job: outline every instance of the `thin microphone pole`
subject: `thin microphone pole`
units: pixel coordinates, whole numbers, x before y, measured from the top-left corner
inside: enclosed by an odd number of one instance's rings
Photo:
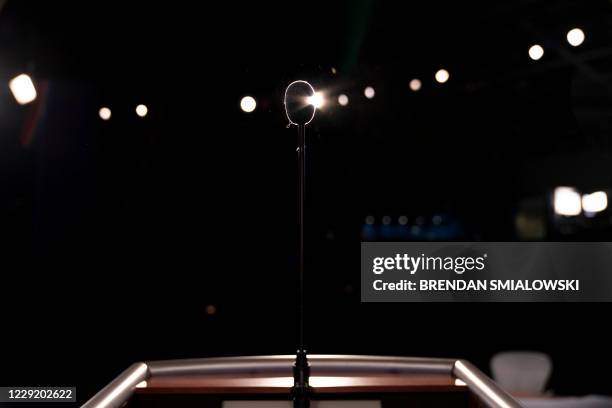
[[[299,243],[299,348],[297,351],[295,364],[293,368],[294,375],[293,400],[294,408],[308,408],[310,404],[309,398],[310,388],[309,384],[310,370],[304,343],[304,280],[304,218],[305,196],[305,124],[298,124],[298,190]]]
[[[305,318],[304,314],[305,310],[304,305],[304,218],[305,196],[305,125],[300,124],[298,127],[298,186],[299,190],[298,195],[299,237],[299,320],[299,346],[300,350],[304,350],[304,324]]]

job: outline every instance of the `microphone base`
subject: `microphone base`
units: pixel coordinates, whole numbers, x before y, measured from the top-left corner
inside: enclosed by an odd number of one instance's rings
[[[293,408],[310,408],[310,396],[312,389],[309,385],[310,370],[306,350],[301,349],[296,352],[296,360],[293,367],[294,385],[291,391],[293,399]]]

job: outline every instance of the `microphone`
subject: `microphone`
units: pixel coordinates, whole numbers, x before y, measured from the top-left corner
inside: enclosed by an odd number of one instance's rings
[[[286,89],[285,94],[284,103],[287,117],[290,123],[299,126],[304,126],[311,122],[315,115],[316,107],[309,100],[314,96],[315,92],[314,88],[307,82],[302,80],[298,80],[289,84]]]
[[[287,117],[291,125],[296,125],[298,129],[298,146],[297,150],[298,160],[298,188],[299,244],[299,345],[293,369],[294,384],[292,388],[293,408],[309,408],[311,388],[309,384],[310,370],[308,359],[304,344],[304,202],[305,180],[305,148],[306,144],[305,131],[305,126],[313,120],[317,108],[311,102],[316,90],[307,82],[300,79],[289,84],[286,89],[284,103]]]

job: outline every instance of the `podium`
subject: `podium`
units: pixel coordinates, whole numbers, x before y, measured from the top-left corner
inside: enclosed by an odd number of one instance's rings
[[[427,407],[472,407],[515,408],[521,405],[472,364],[464,360],[373,356],[329,355],[309,355],[311,369],[310,384],[312,391],[310,400],[312,408],[382,408]],[[84,408],[105,408],[109,407],[150,408],[170,407],[177,408],[197,407],[204,408],[292,408],[291,389],[293,385],[292,366],[296,357],[291,355],[193,359],[143,362],[132,365],[83,405]]]

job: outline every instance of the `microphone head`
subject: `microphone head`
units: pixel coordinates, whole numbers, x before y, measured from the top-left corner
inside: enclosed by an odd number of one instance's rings
[[[289,84],[285,92],[285,96],[284,103],[287,116],[291,124],[300,125],[307,125],[314,117],[316,109],[314,105],[309,102],[310,98],[315,94],[314,88],[307,82],[302,80],[298,80]]]

